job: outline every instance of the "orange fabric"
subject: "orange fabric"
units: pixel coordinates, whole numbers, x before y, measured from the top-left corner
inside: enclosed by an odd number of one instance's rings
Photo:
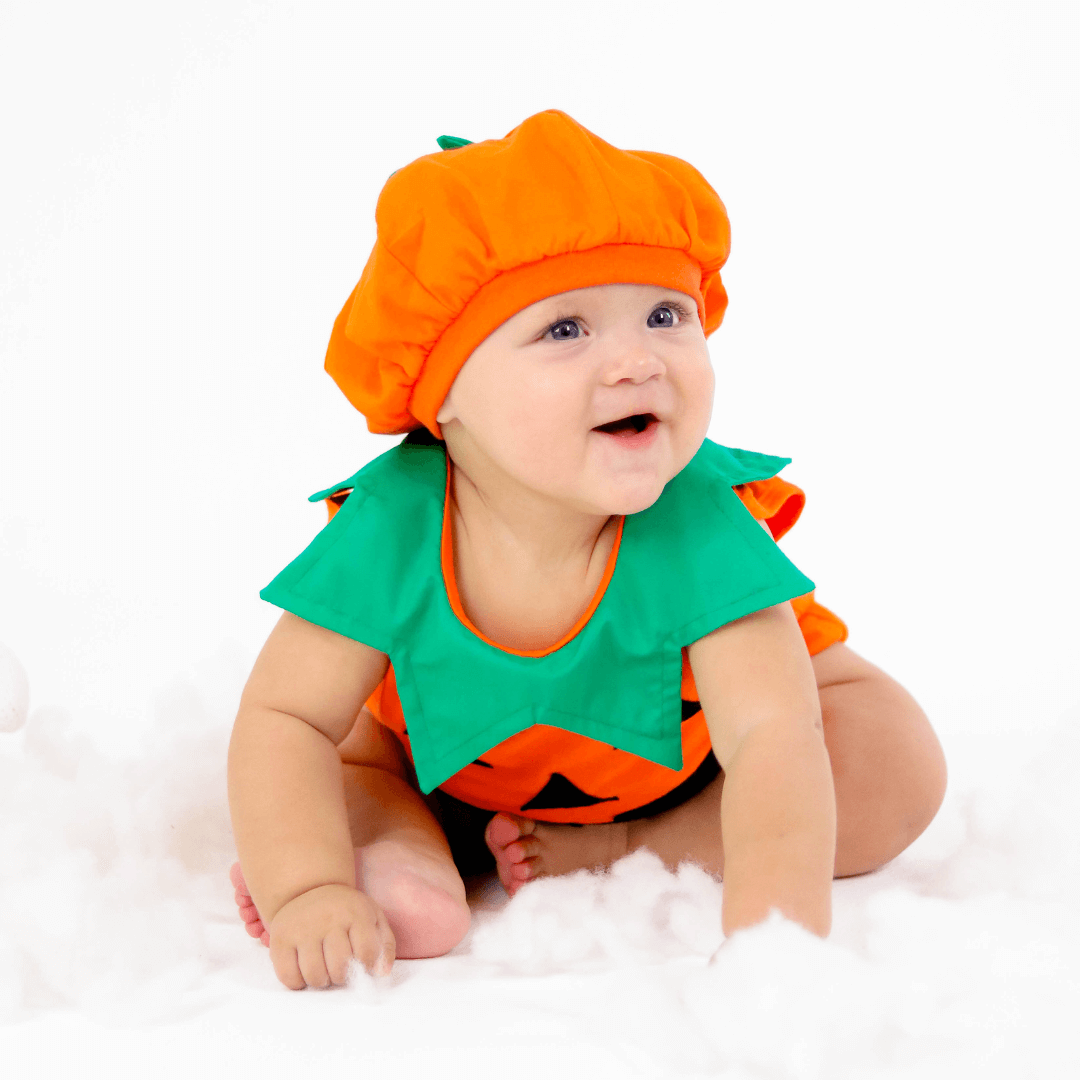
[[[778,477],[739,485],[734,489],[741,499],[757,520],[764,520],[774,539],[778,540],[789,531],[798,519],[805,505],[805,494],[796,486]]]
[[[335,321],[324,366],[375,433],[403,433],[423,425],[442,438],[436,416],[449,387],[472,350],[507,319],[532,303],[568,290],[615,282],[656,284],[692,295],[706,336],[720,326],[728,301],[719,273],[729,252],[730,232],[726,211],[715,191],[693,166],[674,156],[648,151],[623,151],[601,140],[560,110],[551,109],[529,117],[505,136],[423,156],[396,171],[383,187],[376,208],[377,238],[361,277]]]
[[[652,802],[677,786],[698,768],[712,747],[703,713],[700,709],[682,723],[683,769],[677,772],[585,737],[549,725],[536,725],[507,739],[442,784],[442,791],[482,809],[508,810],[548,822],[608,822],[620,814]],[[776,538],[791,528],[800,515],[806,498],[801,488],[775,477],[734,488],[756,519],[764,521]],[[847,628],[837,616],[816,602],[812,592],[791,601],[810,655],[847,638]],[[397,735],[411,758],[411,748],[391,664],[384,679],[365,703],[375,717]],[[580,789],[600,800],[593,805],[563,809],[521,810],[522,806],[544,787],[556,771]],[[441,553],[443,576],[454,611],[469,629],[483,637],[464,614],[454,576],[447,502],[445,506]],[[601,584],[587,612],[552,650],[562,645],[581,629],[598,604],[613,573],[622,533],[622,523]],[[681,696],[687,702],[699,701],[687,653],[684,648]],[[331,516],[337,511],[336,494],[327,500]],[[520,655],[542,655],[550,650],[528,653],[507,649]]]
[[[332,520],[334,516],[353,489],[348,487],[340,489],[327,498],[325,501],[328,511],[328,520]]]

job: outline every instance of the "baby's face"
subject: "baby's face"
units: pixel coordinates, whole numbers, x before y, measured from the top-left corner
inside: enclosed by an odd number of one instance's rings
[[[707,345],[693,298],[675,290],[644,284],[605,284],[557,294],[523,309],[493,331],[465,362],[437,416],[452,460],[481,488],[486,480],[521,485],[588,514],[634,514],[653,504],[668,481],[687,464],[703,443],[711,416],[714,381]]]

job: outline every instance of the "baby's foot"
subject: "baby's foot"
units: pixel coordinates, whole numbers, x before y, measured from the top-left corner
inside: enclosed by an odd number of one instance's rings
[[[404,842],[388,839],[355,850],[357,886],[383,910],[395,938],[395,952],[398,959],[424,958],[443,955],[460,942],[469,928],[472,917],[465,898],[464,884],[452,864],[424,854]],[[230,870],[230,878],[236,889],[235,898],[248,934],[269,946],[270,936],[255,906],[237,861]]]
[[[240,915],[246,925],[247,933],[253,937],[259,938],[264,946],[269,946],[269,933],[262,922],[245,882],[239,862],[235,862],[230,871],[230,879],[235,888],[235,899],[238,906]]]
[[[470,926],[471,914],[466,900],[465,885],[449,857],[442,858],[404,841],[386,838],[356,850],[356,876],[358,887],[383,910],[395,938],[397,959],[434,957],[444,955],[463,939]]]
[[[555,876],[583,869],[606,869],[628,852],[628,831],[625,823],[609,823],[576,826],[572,825],[543,823],[501,811],[491,819],[485,832],[485,840],[496,860],[499,878],[508,895],[512,897],[526,881],[545,876]]]

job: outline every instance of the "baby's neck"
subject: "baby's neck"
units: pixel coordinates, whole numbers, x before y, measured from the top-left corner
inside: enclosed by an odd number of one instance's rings
[[[461,468],[450,462],[451,508],[455,525],[455,544],[459,531],[467,547],[484,561],[517,568],[521,573],[563,576],[577,572],[584,577],[603,535],[615,519],[611,517],[584,513],[543,498],[496,484],[488,484],[482,491]]]
[[[546,508],[521,497],[507,498],[505,492],[480,491],[461,470],[451,466],[451,520],[454,572],[463,609],[477,630],[501,646],[524,651],[544,650],[557,644],[584,614],[599,587],[613,547],[619,518],[555,513],[542,513]]]

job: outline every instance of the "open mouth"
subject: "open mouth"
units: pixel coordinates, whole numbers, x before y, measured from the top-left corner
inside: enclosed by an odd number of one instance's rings
[[[594,428],[593,430],[617,436],[632,436],[643,432],[658,421],[653,413],[636,414],[619,419]]]

